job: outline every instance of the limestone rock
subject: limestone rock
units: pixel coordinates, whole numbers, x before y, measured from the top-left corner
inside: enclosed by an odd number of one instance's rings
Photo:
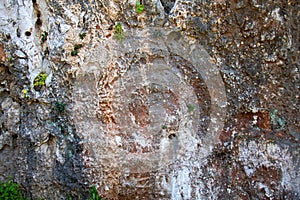
[[[299,4],[295,1],[247,1],[197,0],[192,1],[174,0],[140,0],[144,8],[137,13],[135,0],[124,1],[114,0],[78,0],[74,1],[60,0],[2,0],[0,7],[0,180],[6,180],[11,174],[14,181],[18,182],[29,198],[36,199],[87,199],[90,188],[95,185],[99,194],[106,199],[299,199],[300,178],[299,173],[299,42]]]

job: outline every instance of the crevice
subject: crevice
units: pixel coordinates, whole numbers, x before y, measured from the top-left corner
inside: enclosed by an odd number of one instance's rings
[[[42,14],[40,10],[40,8],[37,2],[35,1],[37,0],[32,0],[34,10],[34,14],[36,19],[35,26],[35,27],[38,31],[41,27],[43,23],[42,18],[41,20]]]
[[[170,140],[176,137],[176,135],[177,134],[173,133],[169,135],[168,136],[168,137]]]
[[[176,0],[160,0],[164,8],[164,10],[168,15],[174,6],[175,2],[175,1]]]

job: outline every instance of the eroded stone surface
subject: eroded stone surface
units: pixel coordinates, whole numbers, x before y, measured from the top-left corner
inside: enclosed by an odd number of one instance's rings
[[[11,174],[31,198],[66,199],[70,196],[76,199],[86,199],[90,187],[95,184],[99,193],[107,199],[299,199],[299,86],[299,4],[295,1],[234,1],[228,2],[219,0],[171,1],[160,0],[140,1],[145,5],[143,13],[135,13],[136,1],[90,1],[45,0],[23,1],[5,0],[0,3],[0,106],[1,110],[0,125],[0,177],[3,181]],[[41,71],[48,75],[44,86],[38,91],[34,90],[33,81]],[[121,37],[115,37],[114,27],[120,22],[123,30]],[[76,54],[70,53],[77,48]]]
[[[158,196],[162,198],[176,198],[181,192],[185,193],[183,198],[191,198],[192,193],[196,193],[197,187],[186,192],[182,187],[190,182],[190,177],[182,182],[166,171],[173,172],[178,166],[177,161],[183,166],[188,165],[189,159],[194,157],[194,165],[201,165],[203,158],[207,157],[213,148],[214,143],[218,141],[224,123],[226,100],[224,87],[217,69],[212,64],[207,53],[203,50],[201,45],[186,45],[179,33],[174,32],[166,33],[161,30],[162,37],[156,37],[157,43],[145,37],[127,39],[119,46],[110,42],[106,44],[109,49],[114,49],[119,52],[111,61],[102,66],[98,63],[98,71],[92,70],[86,73],[85,79],[79,79],[78,87],[75,91],[76,107],[74,119],[83,137],[89,144],[86,149],[94,155],[93,166],[99,166],[97,172],[93,174],[93,182],[98,182],[101,194],[108,198],[118,198],[120,195],[129,200],[133,195],[139,198],[154,198]],[[193,172],[187,167],[183,172],[177,172],[182,176]],[[153,177],[159,177],[159,180],[165,180],[163,185]],[[127,190],[123,191],[129,185],[132,189],[129,194]],[[155,30],[144,35],[152,34]],[[89,118],[89,125],[85,120]],[[219,88],[213,87],[219,84]],[[95,106],[89,107],[92,103]],[[82,105],[86,106],[82,110]]]

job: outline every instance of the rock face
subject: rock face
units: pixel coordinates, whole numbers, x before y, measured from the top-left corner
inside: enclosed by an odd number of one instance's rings
[[[5,0],[0,3],[0,107],[1,111],[0,148],[0,179],[5,181],[9,175],[19,183],[30,198],[57,199],[87,199],[90,188],[95,184],[99,194],[106,199],[299,199],[300,178],[299,173],[299,135],[300,131],[299,116],[299,5],[294,1],[227,1],[218,0],[170,1],[162,0],[134,1],[78,0],[74,1],[60,0]]]

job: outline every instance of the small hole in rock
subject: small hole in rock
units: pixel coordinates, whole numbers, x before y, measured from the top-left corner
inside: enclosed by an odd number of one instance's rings
[[[39,17],[36,21],[36,25],[39,26],[43,25],[42,24],[42,21]]]
[[[174,134],[171,134],[167,137],[170,139],[172,139],[176,137],[177,136],[173,133]]]
[[[20,37],[21,35],[20,30],[21,29],[17,28],[16,33],[17,37]]]
[[[17,139],[18,137],[18,135],[17,134],[13,134],[12,137],[13,139]]]
[[[161,0],[161,2],[164,8],[164,11],[168,14],[169,14],[173,7],[175,3],[175,0]]]
[[[30,31],[26,31],[25,34],[27,36],[31,36],[31,32]]]

